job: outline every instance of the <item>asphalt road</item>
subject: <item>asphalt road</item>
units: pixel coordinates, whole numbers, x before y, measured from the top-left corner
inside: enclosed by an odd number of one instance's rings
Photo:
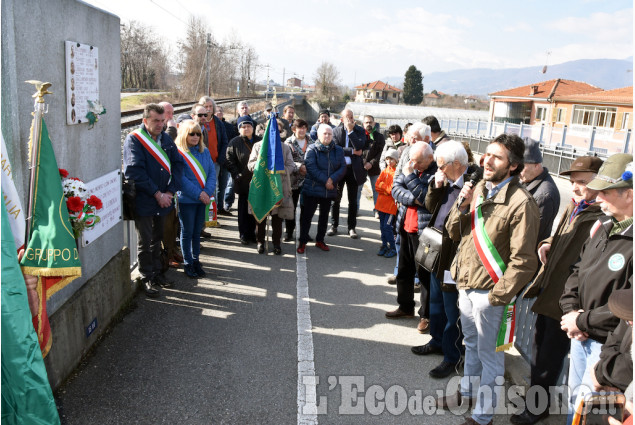
[[[283,256],[258,255],[254,244],[246,247],[239,244],[236,217],[220,217],[221,228],[212,229],[213,239],[204,242],[201,259],[208,276],[194,281],[172,268],[168,275],[177,283],[154,300],[137,293],[134,308],[115,326],[56,395],[64,424],[281,424],[308,423],[337,424],[461,424],[463,415],[436,414],[430,404],[439,390],[445,390],[449,379],[433,380],[426,373],[441,361],[440,355],[421,357],[411,354],[409,347],[426,343],[430,337],[416,332],[417,319],[386,320],[383,312],[396,308],[396,288],[385,283],[396,261],[375,255],[380,245],[379,223],[372,215],[372,201],[364,196],[357,229],[361,239],[354,240],[343,234],[325,239],[332,251],[322,252],[309,243],[305,255],[297,255],[293,242],[283,243]],[[312,369],[320,383],[313,387],[297,377]],[[319,414],[305,409],[303,400],[314,398]],[[494,424],[509,424],[509,415],[498,415]],[[346,203],[344,195],[341,222],[346,223]],[[316,220],[310,233],[315,236]],[[301,296],[308,289],[308,299]]]

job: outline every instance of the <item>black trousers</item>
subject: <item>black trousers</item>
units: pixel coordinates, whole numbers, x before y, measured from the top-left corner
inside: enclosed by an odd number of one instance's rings
[[[339,224],[340,205],[344,187],[346,185],[348,200],[348,219],[347,217],[348,230],[355,229],[356,227],[357,205],[357,197],[358,185],[351,166],[347,166],[347,171],[345,177],[337,184],[337,197],[333,203],[331,221],[332,225],[337,228]]]
[[[161,273],[161,257],[162,241],[166,216],[152,215],[154,216],[137,216],[135,219],[135,227],[137,232],[138,244],[138,268],[143,280],[149,280]]]
[[[538,313],[534,333],[534,337],[532,350],[531,369],[531,386],[536,385],[542,387],[548,392],[550,387],[558,384],[557,380],[561,372],[564,361],[570,350],[570,340],[561,328],[559,321],[544,315]]]
[[[429,301],[430,285],[430,277],[429,272],[417,265],[415,261],[415,255],[419,242],[418,233],[408,233],[400,228],[401,243],[399,253],[398,269],[396,278],[397,290],[397,302],[401,310],[407,313],[413,313],[415,305],[414,296],[414,282],[415,274],[418,276],[421,284],[420,297],[421,308],[417,312],[421,318],[430,318],[430,305]]]
[[[309,239],[309,232],[312,220],[316,210],[319,205],[319,210],[318,227],[315,242],[324,242],[324,238],[326,233],[328,221],[328,216],[331,203],[331,199],[327,198],[315,197],[303,195],[303,207],[301,208],[300,227],[300,244],[306,244]]]
[[[256,240],[256,221],[252,214],[249,213],[248,206],[248,194],[238,194],[238,206],[237,213],[239,236],[248,240]]]
[[[281,243],[282,225],[282,219],[276,214],[267,217],[261,222],[257,224],[257,242],[264,244],[266,233],[266,224],[268,219],[271,218],[272,236],[272,242],[275,247],[279,247]]]
[[[294,218],[285,220],[285,227],[287,235],[292,235],[295,229],[296,225],[295,217],[295,213],[300,195],[302,188],[292,190],[292,197],[294,208]],[[300,207],[302,212],[303,205],[301,205]]]

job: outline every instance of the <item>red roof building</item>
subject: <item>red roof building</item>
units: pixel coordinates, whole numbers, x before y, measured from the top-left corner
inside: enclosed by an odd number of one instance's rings
[[[355,102],[370,103],[381,103],[396,104],[400,103],[402,90],[381,81],[375,81],[370,83],[360,85],[354,88],[356,91]]]

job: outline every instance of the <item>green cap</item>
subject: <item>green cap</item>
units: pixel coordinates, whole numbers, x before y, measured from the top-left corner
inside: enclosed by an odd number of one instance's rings
[[[622,188],[633,188],[633,168],[632,170],[633,155],[621,153],[613,155],[607,159],[599,170],[597,176],[586,186],[593,190],[604,190]]]

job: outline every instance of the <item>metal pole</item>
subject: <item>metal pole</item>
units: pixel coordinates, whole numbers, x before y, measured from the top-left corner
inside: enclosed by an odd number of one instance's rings
[[[596,131],[596,126],[593,126],[591,131],[591,135],[589,149],[587,150],[592,151],[593,151],[594,139],[595,139]]]
[[[625,138],[623,153],[629,153],[629,145],[631,134],[631,129],[628,129]]]
[[[541,142],[543,141],[543,137],[545,126],[543,122],[541,125],[541,127],[539,139],[540,143]]]
[[[43,83],[39,81],[29,80],[28,83],[34,84],[38,90],[35,94],[36,99],[34,103],[33,123],[30,141],[30,166],[29,191],[26,220],[25,249],[29,244],[31,230],[34,204],[35,186],[35,179],[38,166],[40,138],[42,117],[46,113],[48,109],[45,104],[44,99],[44,94],[53,94],[47,90],[51,85],[51,83]]]
[[[563,131],[562,135],[561,146],[563,147],[565,146],[566,136],[567,129],[567,125],[565,124],[563,127]]]

